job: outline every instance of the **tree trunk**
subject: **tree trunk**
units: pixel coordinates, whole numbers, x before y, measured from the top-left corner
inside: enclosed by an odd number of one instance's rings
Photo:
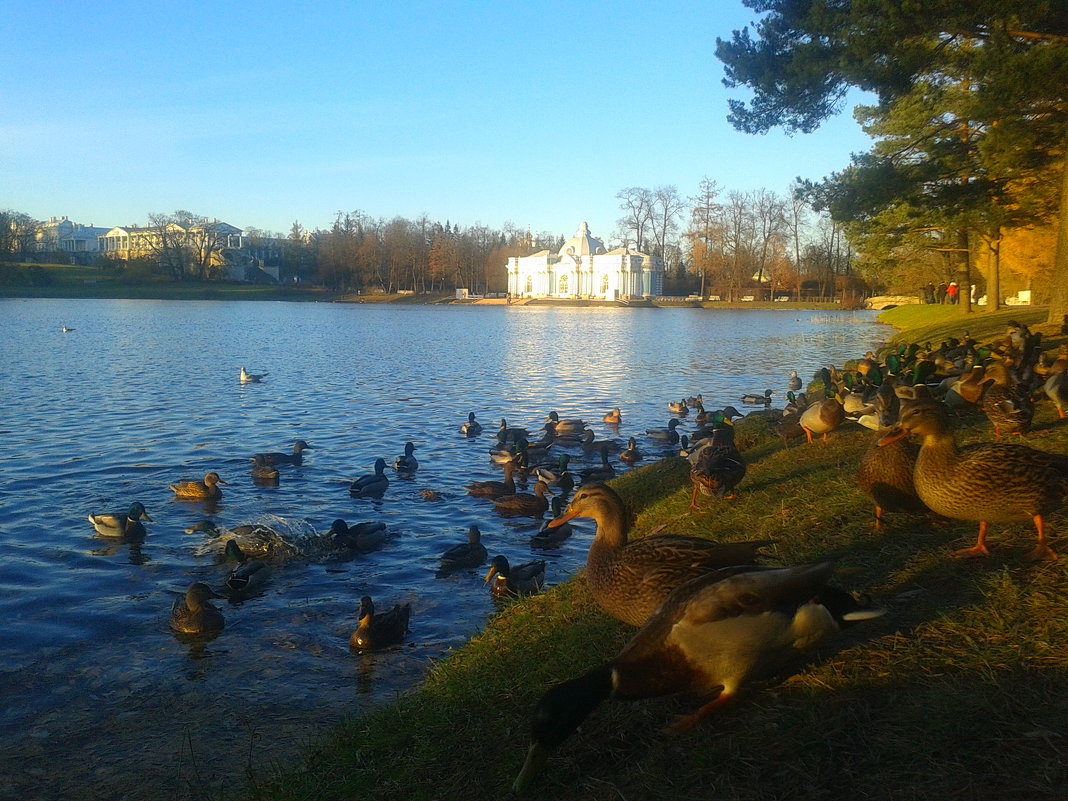
[[[968,230],[959,228],[956,233],[957,243],[957,249],[955,255],[957,263],[956,268],[956,279],[958,287],[957,301],[963,314],[971,313],[970,284],[970,255]]]
[[[1059,206],[1059,220],[1057,244],[1050,284],[1049,314],[1046,322],[1058,325],[1067,322],[1068,308],[1068,157],[1066,157],[1062,166],[1062,179]],[[1065,143],[1068,145],[1068,136]]]
[[[987,304],[986,311],[991,312],[997,312],[1000,307],[1000,231],[995,236],[987,241]]]

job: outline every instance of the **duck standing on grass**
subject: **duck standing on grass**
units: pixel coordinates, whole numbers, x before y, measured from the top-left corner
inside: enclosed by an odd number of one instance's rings
[[[1068,457],[1009,443],[974,443],[957,448],[945,408],[933,400],[921,399],[902,404],[899,427],[879,441],[886,446],[910,434],[923,438],[914,473],[916,492],[925,505],[936,513],[954,519],[978,521],[979,529],[976,545],[953,552],[955,557],[966,558],[989,555],[986,540],[989,522],[1033,521],[1039,541],[1027,556],[1033,560],[1054,560],[1058,556],[1047,543],[1044,519],[1062,506],[1068,493]]]
[[[835,564],[829,561],[785,568],[726,568],[689,581],[672,593],[614,659],[580,677],[556,685],[539,700],[534,711],[530,749],[512,788],[516,794],[526,791],[541,770],[550,752],[567,739],[599,704],[608,699],[635,700],[685,692],[711,698],[695,712],[676,721],[675,730],[687,731],[731,701],[752,679],[771,675],[797,656],[851,623],[880,616],[884,611],[863,609],[849,593],[827,585]]]
[[[652,535],[628,542],[629,518],[622,500],[614,490],[603,484],[592,484],[581,487],[563,514],[551,520],[548,527],[554,527],[578,517],[588,517],[596,520],[597,530],[588,554],[586,580],[594,600],[609,615],[632,626],[641,626],[672,591],[685,582],[719,568],[743,565],[754,565],[761,549],[775,543],[768,540],[762,541],[719,543],[703,538],[666,534]]]
[[[350,648],[359,651],[376,650],[400,643],[409,630],[408,626],[411,613],[411,604],[395,605],[387,612],[376,613],[373,601],[370,596],[362,596],[358,616],[358,628],[350,636]]]
[[[714,429],[711,437],[694,450],[690,457],[691,464],[690,477],[693,488],[690,509],[697,508],[697,496],[699,492],[703,495],[716,498],[733,497],[732,492],[745,476],[747,468],[746,462],[735,445],[733,425],[725,420]]]
[[[218,485],[227,483],[215,472],[208,472],[202,480],[183,480],[169,487],[179,500],[219,500],[222,496],[222,492]]]

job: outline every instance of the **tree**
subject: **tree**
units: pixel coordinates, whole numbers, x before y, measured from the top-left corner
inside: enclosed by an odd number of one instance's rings
[[[10,260],[25,259],[27,254],[31,253],[35,250],[37,233],[40,227],[39,221],[24,213],[9,209],[0,211],[0,260]]]
[[[652,254],[658,256],[667,264],[669,260],[669,247],[674,241],[674,237],[678,227],[678,217],[685,208],[685,202],[674,185],[658,187],[650,193],[650,230],[653,240]]]
[[[654,194],[647,188],[631,187],[621,190],[616,197],[621,201],[620,208],[625,214],[617,220],[619,235],[625,247],[632,243],[636,250],[644,252],[646,244],[646,238],[652,225]]]
[[[752,133],[765,132],[775,125],[808,133],[841,107],[849,86],[875,92],[883,112],[911,93],[919,81],[937,82],[945,75],[957,75],[975,94],[973,121],[990,131],[985,147],[997,154],[1023,153],[1063,174],[1059,193],[1060,235],[1053,273],[1050,319],[1058,322],[1068,311],[1068,172],[1064,169],[1063,154],[1068,147],[1068,124],[1065,109],[1068,80],[1068,6],[1059,0],[930,0],[921,6],[898,0],[873,0],[867,3],[800,0],[743,0],[747,6],[765,15],[756,25],[757,40],[745,29],[734,32],[730,41],[717,40],[717,54],[726,66],[725,84],[730,88],[748,86],[755,92],[748,104],[731,99],[729,120],[740,130]]]

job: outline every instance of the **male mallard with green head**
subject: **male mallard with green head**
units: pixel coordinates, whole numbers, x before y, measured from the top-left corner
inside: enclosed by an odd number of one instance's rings
[[[120,512],[106,513],[92,513],[88,515],[88,519],[98,534],[105,537],[143,538],[146,532],[142,520],[153,522],[141,502],[134,502],[125,513]]]
[[[497,554],[491,561],[491,566],[484,583],[491,583],[490,594],[497,598],[525,596],[535,594],[544,587],[546,560],[535,560],[512,567],[506,557]]]

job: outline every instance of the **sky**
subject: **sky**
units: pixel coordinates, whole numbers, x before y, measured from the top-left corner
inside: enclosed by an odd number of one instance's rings
[[[869,150],[870,141],[846,110],[812,134],[742,135],[727,123],[727,97],[746,99],[746,92],[722,87],[723,65],[714,55],[716,39],[757,19],[739,0],[577,3],[500,0],[493,2],[340,2],[110,2],[5,0],[0,43],[0,208],[106,227],[148,223],[148,215],[182,209],[237,225],[287,233],[295,220],[308,229],[328,228],[338,212],[360,211],[374,218],[417,217],[498,228],[508,224],[569,237],[586,220],[595,236],[610,240],[621,215],[617,194],[622,188],[675,185],[683,196],[693,196],[702,178],[715,180],[721,191],[785,190],[796,177],[818,179],[847,165],[851,153]]]

